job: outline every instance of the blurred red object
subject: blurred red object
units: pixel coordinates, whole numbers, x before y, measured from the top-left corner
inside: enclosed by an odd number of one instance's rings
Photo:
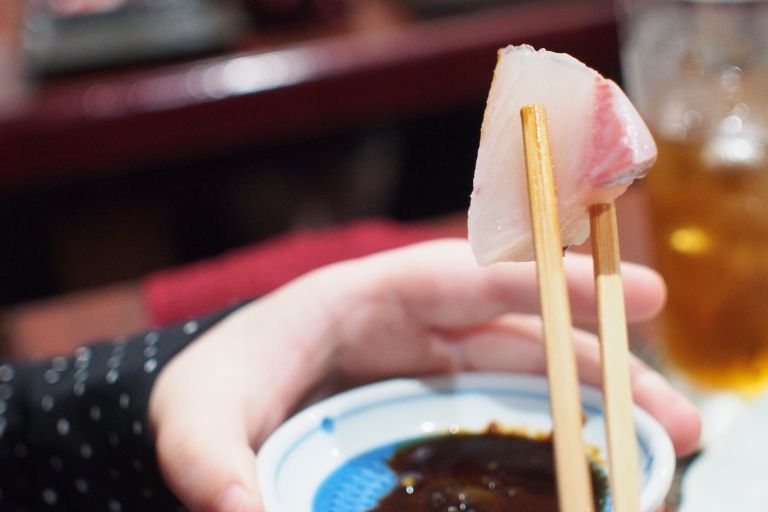
[[[425,240],[454,234],[448,229],[407,225],[381,220],[368,220],[337,228],[319,231],[302,231],[282,236],[260,244],[233,251],[218,258],[179,268],[159,272],[149,276],[142,282],[142,292],[151,325],[165,325],[208,313],[237,302],[267,293],[298,276],[323,265]]]

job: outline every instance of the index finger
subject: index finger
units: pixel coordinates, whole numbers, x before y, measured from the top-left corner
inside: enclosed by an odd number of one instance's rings
[[[370,257],[369,263],[377,267],[370,275],[375,279],[383,280],[380,289],[391,290],[407,309],[421,321],[439,327],[460,327],[488,321],[509,312],[532,314],[539,313],[539,300],[534,262],[519,263],[515,262],[495,264],[489,267],[482,267],[477,264],[465,239],[449,239],[422,243]],[[666,296],[666,290],[662,278],[655,271],[640,265],[624,263],[622,269],[627,319],[632,322],[650,319],[660,311]],[[575,321],[594,321],[596,317],[594,281],[591,257],[579,254],[570,254],[563,259],[569,292],[572,314]]]

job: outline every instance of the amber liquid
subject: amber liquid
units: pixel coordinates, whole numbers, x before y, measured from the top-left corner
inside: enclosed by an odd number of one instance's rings
[[[694,382],[705,387],[726,388],[750,394],[760,391],[768,384],[768,164],[765,158],[739,165],[712,162],[702,144],[666,141],[657,137],[659,158],[647,181],[652,213],[657,263],[669,286],[669,299],[663,315],[663,348],[666,358]]]

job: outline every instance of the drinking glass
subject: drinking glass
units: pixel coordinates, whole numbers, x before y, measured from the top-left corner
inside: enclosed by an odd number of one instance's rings
[[[645,181],[650,207],[656,263],[667,282],[670,296],[662,317],[661,344],[664,361],[700,388],[733,390],[750,396],[768,385],[768,1],[626,0],[621,4],[622,58],[627,90],[654,133],[658,146],[658,161]]]

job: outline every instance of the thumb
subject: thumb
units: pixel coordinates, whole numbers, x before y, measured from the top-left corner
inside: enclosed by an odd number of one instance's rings
[[[238,408],[217,404],[216,410],[210,410],[204,415],[197,413],[200,406],[198,402],[189,414],[173,413],[173,420],[162,424],[158,430],[156,439],[159,464],[168,485],[180,500],[193,512],[263,512],[256,481],[256,457],[248,442],[243,415],[231,413]]]

